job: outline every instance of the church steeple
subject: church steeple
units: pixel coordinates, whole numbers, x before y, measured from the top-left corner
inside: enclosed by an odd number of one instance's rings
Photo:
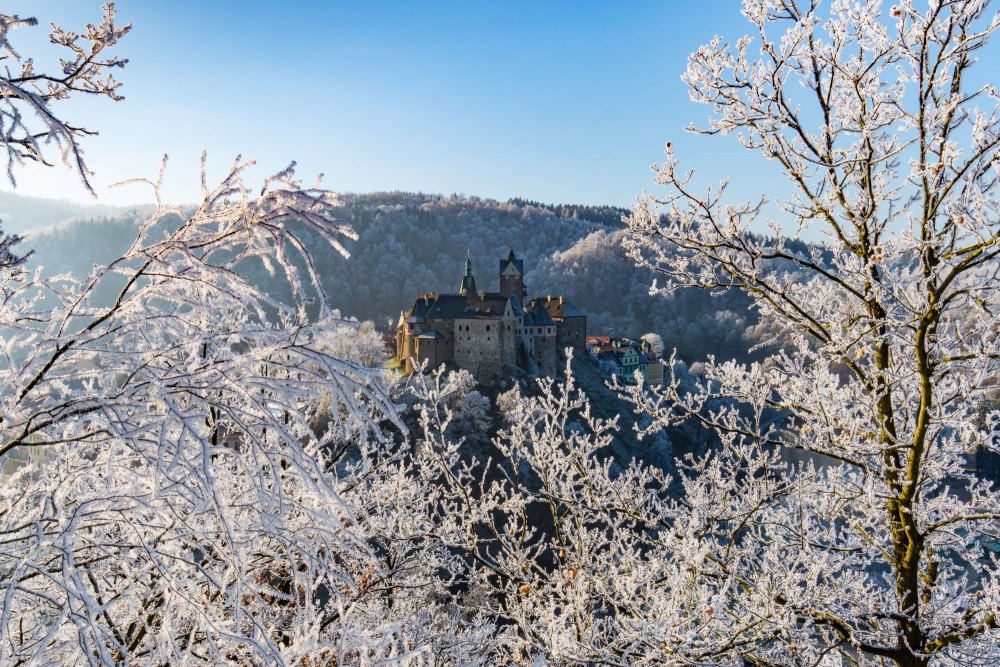
[[[467,258],[465,264],[465,268],[460,287],[460,294],[464,295],[477,293],[475,282],[472,272],[471,258]]]

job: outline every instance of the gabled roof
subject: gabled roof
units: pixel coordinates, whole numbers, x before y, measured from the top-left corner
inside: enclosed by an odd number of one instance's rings
[[[409,324],[418,324],[426,321],[426,314],[434,302],[428,297],[422,295],[417,298],[412,306],[405,313],[405,321]]]
[[[564,297],[537,297],[531,300],[531,304],[539,304],[544,307],[553,318],[560,319],[579,317],[586,317],[586,313],[574,305]]]
[[[508,301],[508,297],[502,296],[497,292],[481,292],[468,297],[467,306],[472,311],[492,314],[498,316],[502,316],[506,309]]]
[[[504,297],[497,293],[487,293],[482,292],[466,294],[440,294],[422,295],[418,297],[406,315],[406,321],[411,324],[422,324],[429,320],[468,319],[497,319],[503,316],[509,301],[514,301],[515,308],[521,308],[515,299]],[[515,310],[515,316],[519,311]]]
[[[524,321],[525,325],[532,326],[554,326],[556,323],[549,314],[547,310],[539,304],[533,302],[525,308]]]
[[[505,260],[501,260],[499,266],[499,272],[502,274],[509,264],[513,263],[517,271],[522,275],[524,274],[523,265],[523,260],[515,258],[513,249],[511,248],[507,258]]]
[[[459,294],[443,294],[438,296],[433,307],[429,310],[427,315],[429,319],[452,319],[460,315],[465,309],[467,304],[468,296]]]
[[[623,357],[631,352],[635,354],[636,357],[640,359],[644,359],[644,356],[641,354],[639,349],[630,345],[613,348],[616,353],[621,357]]]
[[[627,347],[623,348],[615,347],[608,345],[603,345],[594,349],[595,356],[600,359],[614,360],[618,363],[624,364],[624,358],[629,350],[633,350],[636,348]],[[640,365],[651,363],[642,355],[637,355],[637,359]]]

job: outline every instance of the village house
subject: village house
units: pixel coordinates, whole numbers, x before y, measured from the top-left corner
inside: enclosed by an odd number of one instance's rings
[[[610,374],[618,377],[621,382],[634,383],[634,373],[639,370],[647,384],[656,385],[663,384],[664,363],[653,354],[651,346],[646,341],[638,342],[625,338],[616,338],[608,336],[591,336],[586,338],[586,349],[593,359]]]
[[[566,347],[586,350],[586,314],[562,296],[537,297],[528,301],[522,260],[517,258],[512,248],[506,259],[499,261],[499,292],[478,291],[472,271],[471,260],[467,260],[458,293],[444,294],[420,294],[410,308],[400,314],[396,335],[396,358],[407,373],[412,372],[415,363],[426,362],[431,369],[449,363],[469,371],[482,382],[518,369],[536,375],[554,376],[559,368],[559,352]]]

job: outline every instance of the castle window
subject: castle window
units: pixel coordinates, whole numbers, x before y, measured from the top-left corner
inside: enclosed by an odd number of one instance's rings
[[[486,331],[490,331],[490,325],[486,325]]]

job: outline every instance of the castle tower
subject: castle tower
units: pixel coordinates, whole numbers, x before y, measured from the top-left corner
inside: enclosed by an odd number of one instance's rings
[[[465,271],[461,283],[459,291],[461,295],[473,294],[477,293],[475,282],[472,272],[471,259],[466,258],[465,267]]]
[[[500,265],[500,296],[507,297],[513,296],[522,301],[526,298],[526,292],[523,277],[523,260],[516,258],[512,247],[506,260],[501,260]]]

